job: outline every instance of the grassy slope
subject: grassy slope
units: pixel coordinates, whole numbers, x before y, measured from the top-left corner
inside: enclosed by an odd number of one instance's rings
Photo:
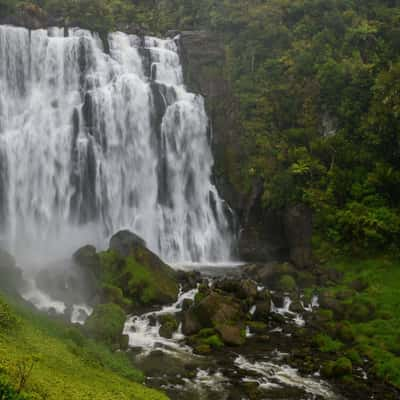
[[[0,329],[0,375],[5,375],[12,385],[17,386],[18,378],[17,368],[24,359],[38,358],[24,391],[35,399],[60,400],[96,399],[100,400],[113,399],[123,400],[128,399],[164,400],[168,398],[163,394],[147,388],[140,384],[133,381],[141,378],[140,373],[133,368],[123,353],[111,353],[101,345],[86,339],[76,331],[71,331],[63,324],[51,321],[46,317],[25,310],[18,306],[12,306],[12,312],[17,315],[19,321],[16,327],[9,330]]]
[[[375,259],[359,260],[342,260],[329,263],[329,266],[344,272],[344,282],[342,287],[337,287],[338,291],[356,279],[362,279],[369,283],[367,290],[354,296],[371,301],[376,307],[376,313],[371,321],[360,323],[351,322],[356,336],[356,343],[362,353],[366,354],[374,363],[375,370],[378,376],[400,388],[400,261],[396,261],[384,257]]]

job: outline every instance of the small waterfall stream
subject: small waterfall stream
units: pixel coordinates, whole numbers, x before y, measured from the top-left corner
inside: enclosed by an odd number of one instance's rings
[[[202,96],[186,91],[176,39],[143,38],[118,32],[108,35],[107,54],[99,37],[85,30],[54,28],[34,31],[8,26],[0,26],[0,218],[0,241],[12,252],[32,263],[38,254],[56,257],[68,256],[82,244],[91,243],[101,246],[110,235],[122,228],[128,228],[143,237],[150,248],[168,262],[199,262],[229,260],[231,251],[231,239],[226,206],[211,181],[213,161],[208,139],[208,121]]]

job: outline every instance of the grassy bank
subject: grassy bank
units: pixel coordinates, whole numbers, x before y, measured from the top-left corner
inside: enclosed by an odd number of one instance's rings
[[[400,388],[400,261],[383,257],[361,260],[343,259],[328,263],[327,266],[343,272],[343,279],[341,283],[334,286],[331,290],[336,293],[336,297],[343,297],[342,303],[346,309],[345,313],[348,317],[351,333],[354,337],[354,347],[360,354],[368,357],[373,363],[373,372],[382,379]],[[358,290],[354,290],[358,286]]]
[[[18,390],[19,387],[24,397],[0,397],[6,399],[40,399],[53,400],[72,399],[76,400],[91,399],[104,400],[108,399],[131,400],[164,400],[168,398],[163,394],[147,388],[140,383],[144,380],[142,373],[134,368],[125,353],[111,352],[106,346],[85,338],[78,329],[72,328],[60,321],[54,321],[34,311],[14,302],[10,306],[10,301],[0,297],[0,383],[1,392],[1,385]]]

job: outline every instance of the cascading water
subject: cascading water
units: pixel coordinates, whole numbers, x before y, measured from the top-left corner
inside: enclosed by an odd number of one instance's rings
[[[213,161],[207,136],[208,122],[202,96],[186,92],[176,39],[141,38],[117,32],[108,36],[108,53],[104,52],[102,42],[97,35],[80,29],[29,30],[8,26],[0,26],[0,200],[1,236],[3,245],[32,262],[35,255],[66,256],[84,243],[102,244],[109,235],[122,228],[128,228],[142,236],[150,248],[169,262],[195,261],[199,262],[228,260],[230,256],[231,238],[225,207],[210,179]]]

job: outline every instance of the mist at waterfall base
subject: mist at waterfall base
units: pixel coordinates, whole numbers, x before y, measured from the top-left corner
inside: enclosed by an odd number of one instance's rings
[[[188,92],[184,86],[182,68],[176,39],[141,38],[117,32],[109,35],[106,53],[98,36],[82,29],[29,30],[8,26],[0,27],[0,244],[16,256],[19,264],[28,269],[55,259],[69,258],[76,249],[88,243],[104,248],[112,234],[121,229],[129,229],[144,238],[149,248],[170,263],[227,261],[231,256],[232,238],[228,207],[221,199],[211,180],[213,161],[209,141],[209,126],[202,96]]]

